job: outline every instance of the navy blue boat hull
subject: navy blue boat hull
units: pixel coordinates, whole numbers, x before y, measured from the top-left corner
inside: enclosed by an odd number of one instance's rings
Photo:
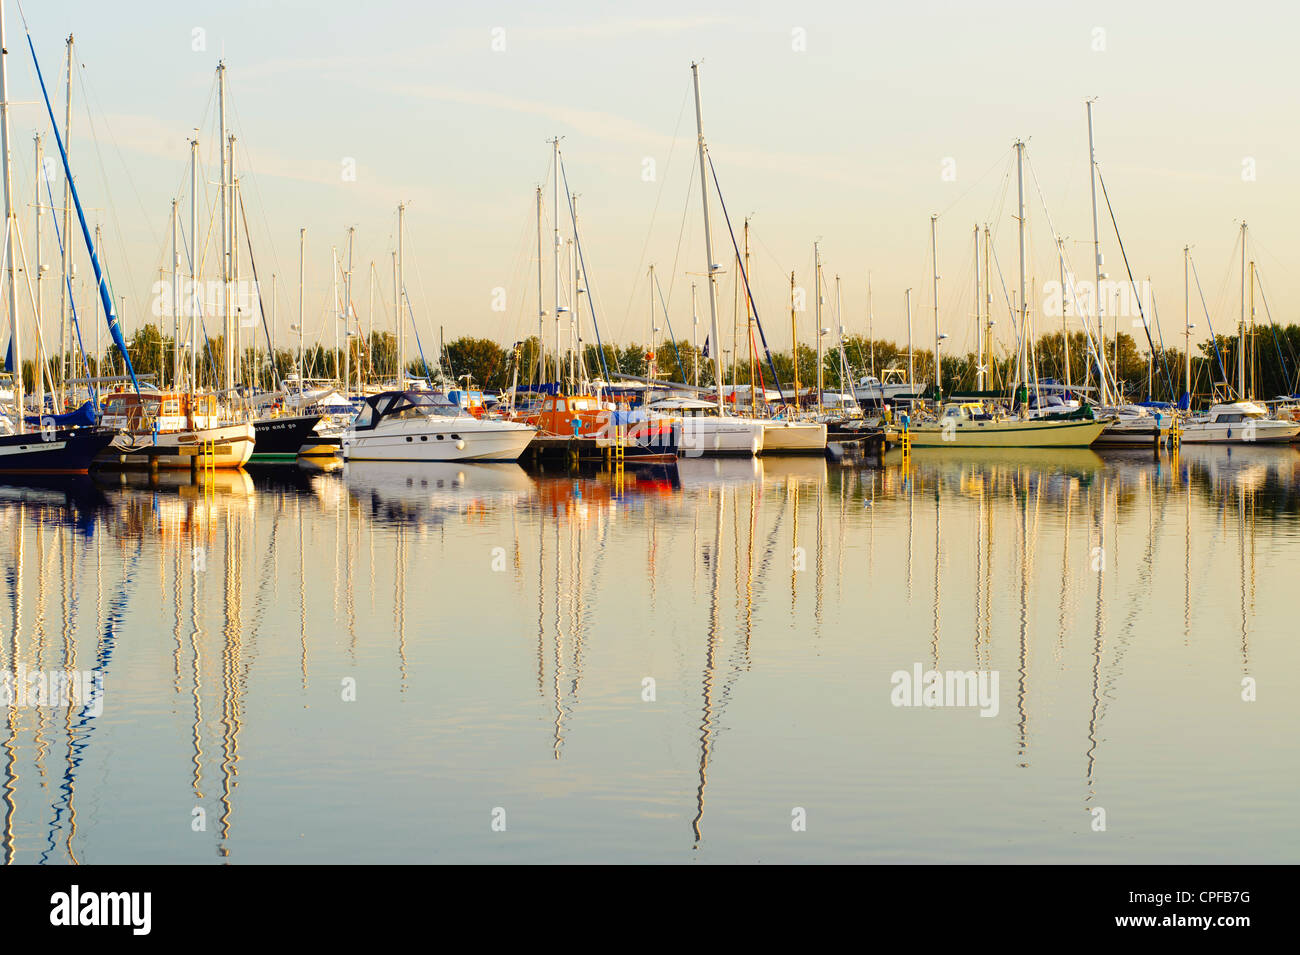
[[[106,428],[77,427],[73,428],[52,428],[47,431],[37,430],[21,435],[0,435],[0,473],[51,474],[82,474],[87,473],[96,455],[108,447],[116,434],[114,430]]]

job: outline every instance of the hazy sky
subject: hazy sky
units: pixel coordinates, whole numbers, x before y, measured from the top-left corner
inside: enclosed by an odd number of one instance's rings
[[[690,336],[689,282],[705,265],[695,165],[689,63],[700,59],[706,135],[735,227],[752,214],[754,291],[773,347],[789,348],[788,273],[811,288],[813,240],[820,240],[828,283],[842,275],[844,320],[851,333],[866,331],[867,270],[872,275],[876,335],[903,339],[903,289],[912,286],[918,346],[933,339],[929,218],[939,212],[940,322],[958,349],[973,347],[972,228],[989,221],[1007,289],[1016,283],[1014,139],[1028,141],[1026,188],[1032,276],[1040,286],[1057,275],[1056,253],[1039,188],[1077,274],[1091,277],[1085,98],[1096,95],[1097,153],[1136,278],[1152,277],[1166,341],[1182,344],[1183,245],[1191,244],[1217,330],[1230,331],[1238,308],[1237,227],[1247,219],[1267,298],[1277,321],[1296,321],[1300,142],[1292,4],[1128,3],[603,3],[81,2],[47,1],[26,10],[46,77],[62,102],[64,37],[75,32],[80,70],[74,85],[73,165],[91,220],[103,222],[116,291],[128,297],[127,331],[147,316],[152,284],[170,256],[169,202],[178,195],[188,221],[188,139],[199,125],[208,181],[216,180],[214,70],[220,56],[229,65],[230,113],[262,285],[278,274],[277,334],[297,318],[298,228],[308,229],[306,326],[318,335],[327,327],[331,245],[345,249],[347,227],[357,227],[354,300],[365,317],[368,263],[376,262],[382,299],[389,302],[397,202],[408,200],[407,281],[427,348],[443,324],[449,337],[471,332],[508,343],[536,328],[535,186],[548,174],[550,136],[558,134],[578,208],[590,281],[605,338],[645,341],[649,336],[647,266],[656,263],[677,335]],[[15,188],[30,246],[33,132],[47,131],[17,9],[8,5]],[[1112,279],[1125,274],[1103,204],[1102,247]],[[715,201],[714,261],[729,262],[730,244]],[[731,326],[733,269],[719,292],[722,326]],[[199,230],[204,233],[216,189],[206,188]],[[803,315],[800,337],[813,342],[813,318]],[[506,310],[492,310],[496,288],[506,289]],[[342,177],[348,158],[355,160],[356,181]],[[375,325],[391,328],[391,304]],[[1007,311],[997,281],[994,308]]]

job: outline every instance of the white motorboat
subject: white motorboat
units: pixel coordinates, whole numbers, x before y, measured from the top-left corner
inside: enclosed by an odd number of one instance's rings
[[[537,433],[535,428],[514,422],[476,418],[441,394],[433,392],[395,391],[369,396],[343,436],[342,455],[345,461],[517,461]]]
[[[1252,401],[1238,401],[1213,405],[1204,414],[1193,416],[1182,425],[1181,441],[1188,444],[1285,443],[1291,441],[1300,431],[1300,422],[1270,418],[1262,405]]]

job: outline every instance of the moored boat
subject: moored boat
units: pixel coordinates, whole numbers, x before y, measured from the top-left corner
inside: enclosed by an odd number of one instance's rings
[[[395,391],[369,396],[342,438],[342,454],[345,461],[517,461],[536,433],[535,427],[519,423],[475,417],[440,394],[431,392]]]

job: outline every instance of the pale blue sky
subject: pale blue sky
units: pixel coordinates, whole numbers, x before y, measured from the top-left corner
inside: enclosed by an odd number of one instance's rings
[[[821,239],[827,277],[844,276],[844,317],[851,331],[865,331],[866,271],[873,273],[877,336],[903,338],[902,290],[912,286],[918,342],[932,338],[928,217],[940,212],[941,322],[958,347],[971,347],[971,228],[992,217],[1004,278],[1015,283],[1014,189],[1000,202],[1012,141],[1021,137],[1077,272],[1090,272],[1085,97],[1096,96],[1098,155],[1137,277],[1152,276],[1167,342],[1182,335],[1182,247],[1190,241],[1217,324],[1236,320],[1237,276],[1230,259],[1240,218],[1250,221],[1266,292],[1278,321],[1296,321],[1300,151],[1294,8],[1282,3],[919,3],[887,6],[844,3],[277,3],[51,2],[26,9],[47,79],[61,88],[63,37],[75,32],[98,142],[91,146],[80,81],[74,91],[73,165],[92,216],[104,222],[117,292],[128,295],[127,330],[138,325],[169,249],[169,200],[188,187],[188,136],[203,121],[204,156],[211,155],[213,68],[224,54],[259,271],[279,274],[278,330],[297,318],[297,229],[308,228],[307,328],[322,329],[329,292],[329,250],[357,226],[357,303],[366,310],[365,269],[375,259],[388,298],[397,200],[409,200],[407,280],[427,344],[439,326],[509,342],[536,328],[533,191],[549,166],[548,137],[560,133],[570,184],[578,194],[590,280],[606,337],[624,341],[649,337],[645,267],[656,262],[679,336],[689,336],[689,275],[704,266],[698,192],[686,197],[694,146],[689,64],[700,59],[706,133],[734,222],[754,214],[753,280],[772,346],[789,348],[788,272],[810,287],[813,240]],[[42,116],[34,104],[13,108],[16,190],[29,223],[33,133]],[[1057,275],[1053,244],[1032,179],[1027,188],[1034,274],[1040,284]],[[8,7],[12,99],[33,102],[37,95],[16,9]],[[1103,208],[1103,249],[1113,279],[1124,272]],[[730,279],[721,288],[724,328],[732,316]],[[342,181],[342,158],[356,158],[357,182]],[[496,287],[507,288],[506,312],[490,309]],[[657,181],[642,181],[643,158],[656,160]],[[714,259],[729,258],[719,221]],[[1256,181],[1241,179],[1245,157],[1255,159]],[[793,29],[806,30],[806,51],[792,49]],[[206,51],[192,51],[194,28],[205,30]],[[504,29],[505,51],[492,51],[493,28]],[[947,156],[956,161],[956,181],[940,176]]]

